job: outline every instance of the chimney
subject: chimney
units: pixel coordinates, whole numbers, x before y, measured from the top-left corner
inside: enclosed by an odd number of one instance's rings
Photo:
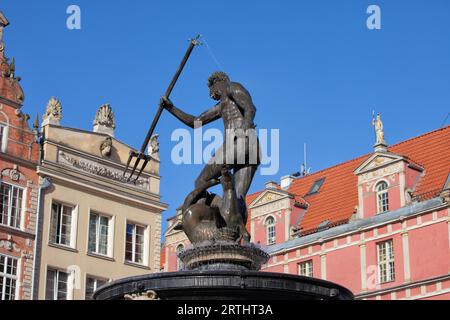
[[[288,189],[291,185],[295,178],[291,175],[288,175],[283,177],[282,176],[280,185],[283,190],[284,190]]]
[[[276,189],[278,188],[278,184],[277,183],[273,181],[270,181],[266,183],[265,186],[266,189]]]

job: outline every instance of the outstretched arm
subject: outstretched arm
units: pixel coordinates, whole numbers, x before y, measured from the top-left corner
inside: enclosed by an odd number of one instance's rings
[[[183,123],[191,128],[194,128],[205,125],[220,118],[220,109],[219,105],[214,106],[197,117],[184,112],[180,109],[176,107],[167,99],[163,97],[161,101],[162,106]]]

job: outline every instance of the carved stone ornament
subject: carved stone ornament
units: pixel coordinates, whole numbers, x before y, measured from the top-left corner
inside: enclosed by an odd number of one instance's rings
[[[123,176],[123,171],[118,169],[113,168],[108,166],[102,165],[94,161],[86,159],[61,151],[59,151],[58,159],[58,163],[67,166],[72,167],[78,170],[123,183],[133,187],[145,190],[149,190],[149,180],[145,178],[140,178],[134,183],[130,182],[127,178]]]
[[[19,171],[17,165],[16,165],[12,168],[8,168],[3,170],[1,174],[2,177],[7,177],[11,179],[13,181],[17,182],[21,180],[25,180],[25,176]]]
[[[107,137],[101,144],[100,147],[100,151],[103,157],[108,157],[111,155],[112,149],[112,143],[113,145],[112,139],[111,137]]]
[[[8,251],[13,252],[20,252],[20,248],[18,247],[17,246],[13,241],[5,239],[1,239],[3,240],[0,240],[0,248],[3,248],[7,250]]]
[[[133,294],[129,295],[125,295],[124,298],[126,300],[160,300],[158,297],[157,293],[154,291],[150,290],[143,293]]]
[[[158,139],[159,135],[157,134],[156,134],[152,136],[150,140],[149,145],[148,151],[150,156],[155,159],[159,160],[160,159],[159,152],[159,144]]]
[[[95,127],[96,126],[101,125],[110,128],[115,129],[115,123],[114,114],[109,104],[105,104],[101,106],[100,107],[97,112],[93,123]]]
[[[52,123],[53,124],[59,124],[59,122],[62,118],[62,106],[60,102],[57,98],[53,97],[49,99],[49,101],[46,108],[46,112],[43,117],[43,121],[44,121],[43,125],[46,124]]]

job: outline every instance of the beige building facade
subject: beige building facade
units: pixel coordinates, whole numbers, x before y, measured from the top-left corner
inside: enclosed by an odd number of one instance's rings
[[[159,190],[160,180],[157,141],[153,139],[149,153],[153,156],[151,161],[136,183],[128,182],[123,176],[129,153],[132,148],[114,138],[115,121],[113,112],[109,105],[101,106],[95,117],[93,132],[64,127],[59,124],[63,114],[61,104],[57,99],[53,98],[49,101],[42,125],[41,160],[37,170],[45,185],[39,219],[38,260],[37,280],[35,298],[53,300],[79,300],[90,299],[93,292],[107,281],[159,271],[160,257],[161,221],[162,213],[168,206],[160,201]]]

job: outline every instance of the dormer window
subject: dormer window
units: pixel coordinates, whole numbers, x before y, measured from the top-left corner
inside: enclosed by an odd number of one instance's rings
[[[377,211],[380,215],[380,213],[384,213],[389,211],[389,207],[388,188],[388,184],[384,181],[378,183],[376,187],[377,205]]]
[[[318,193],[319,189],[320,189],[324,182],[325,178],[321,178],[321,179],[315,181],[308,193],[307,195],[311,195],[317,193]]]
[[[276,240],[275,227],[275,220],[273,217],[269,217],[266,219],[265,226],[266,224],[267,243],[269,245],[275,244]]]

